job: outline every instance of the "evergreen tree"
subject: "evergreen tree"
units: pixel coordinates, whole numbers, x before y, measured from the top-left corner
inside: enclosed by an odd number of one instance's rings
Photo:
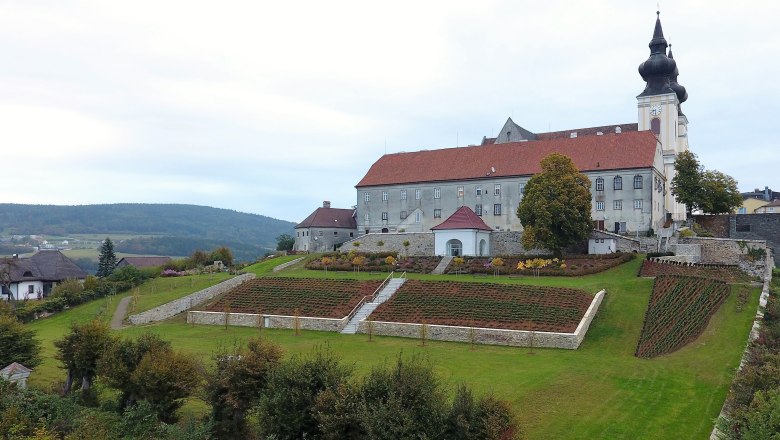
[[[524,195],[517,209],[517,215],[524,229],[522,239],[523,246],[527,249],[544,248],[554,252],[555,256],[560,256],[566,247],[586,239],[592,230],[590,179],[579,171],[569,157],[554,152],[540,162],[542,172],[533,176],[526,185]]]
[[[98,267],[96,274],[96,276],[101,278],[109,276],[113,271],[117,262],[112,241],[107,236],[102,245],[100,251]]]

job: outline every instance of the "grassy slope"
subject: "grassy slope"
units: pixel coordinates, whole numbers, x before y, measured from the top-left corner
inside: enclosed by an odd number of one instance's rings
[[[288,353],[306,352],[317,346],[327,345],[362,374],[378,363],[391,361],[399,354],[426,353],[450,387],[466,382],[479,392],[491,392],[512,402],[529,439],[631,438],[698,439],[706,437],[725,397],[734,369],[738,364],[757,304],[758,290],[751,298],[750,304],[740,313],[735,312],[735,294],[730,297],[698,340],[675,353],[650,360],[641,360],[633,356],[653,281],[636,277],[639,259],[604,273],[582,278],[525,278],[506,282],[579,287],[592,292],[607,287],[608,294],[582,346],[577,350],[537,349],[532,356],[527,348],[478,346],[473,352],[467,343],[429,342],[425,348],[412,339],[377,337],[370,343],[365,335],[344,335],[322,332],[304,332],[297,338],[288,330],[262,330],[264,336],[280,343]],[[122,335],[134,336],[149,330],[173,341],[174,346],[207,360],[218,347],[258,334],[258,329],[189,326],[181,318],[152,326],[121,330]],[[57,338],[61,333],[52,318],[36,323],[42,339]],[[324,276],[320,272],[302,271],[297,265],[284,276]],[[414,278],[435,279],[452,279],[447,277],[409,275]],[[462,281],[486,281],[461,276]],[[34,384],[47,383],[36,377]]]
[[[219,283],[233,277],[232,275],[223,272],[221,273],[194,275],[180,277],[162,278],[151,279],[132,291],[137,294],[137,301],[130,307],[130,314],[139,313],[180,298]]]

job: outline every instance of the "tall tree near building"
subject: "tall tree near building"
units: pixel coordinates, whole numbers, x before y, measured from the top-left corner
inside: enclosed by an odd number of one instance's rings
[[[295,242],[295,238],[288,234],[281,234],[276,238],[277,244],[276,251],[289,251],[293,249]]]
[[[564,155],[554,153],[541,160],[542,172],[533,176],[526,185],[524,196],[517,209],[517,215],[523,226],[522,244],[526,249],[545,248],[560,256],[566,247],[586,239],[592,230],[590,179],[576,168],[572,160]]]
[[[687,216],[690,217],[691,212],[694,208],[698,208],[701,197],[701,188],[703,168],[699,162],[696,155],[688,150],[677,155],[674,165],[676,173],[672,180],[670,185],[672,194],[678,202],[686,205]]]
[[[101,278],[109,276],[113,271],[117,262],[112,241],[107,237],[104,241],[101,247],[99,257],[98,269],[96,273],[96,276]]]
[[[719,171],[713,170],[708,170],[702,173],[701,180],[701,189],[699,207],[703,212],[711,214],[722,214],[731,212],[742,203],[742,197],[737,187],[737,182],[734,178]]]

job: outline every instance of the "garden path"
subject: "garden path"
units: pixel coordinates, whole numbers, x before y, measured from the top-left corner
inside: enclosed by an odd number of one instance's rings
[[[117,306],[117,307],[111,320],[111,329],[116,330],[122,328],[124,319],[127,314],[130,302],[132,299],[131,295],[126,297],[122,298]]]

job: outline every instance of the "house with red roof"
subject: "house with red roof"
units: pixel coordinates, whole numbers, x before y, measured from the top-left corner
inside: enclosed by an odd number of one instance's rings
[[[322,207],[318,208],[294,228],[296,232],[294,250],[306,252],[322,252],[335,251],[343,243],[356,236],[357,232],[354,209],[331,208],[329,201],[324,201]]]
[[[492,230],[488,225],[467,206],[462,206],[443,222],[431,229],[434,235],[435,254],[443,256],[483,256],[490,255],[489,243]]]
[[[638,67],[646,88],[637,97],[638,122],[550,132],[536,133],[522,127],[509,118],[496,137],[483,138],[480,145],[385,154],[376,161],[357,184],[356,227],[360,234],[442,233],[455,222],[467,217],[480,219],[479,228],[464,228],[473,231],[492,232],[491,239],[486,241],[483,254],[503,250],[490,244],[496,241],[496,234],[514,234],[523,230],[516,213],[528,180],[540,171],[540,160],[553,153],[565,154],[591,180],[592,216],[595,228],[621,234],[643,234],[666,226],[671,222],[685,220],[685,206],[676,202],[668,187],[675,174],[674,163],[677,154],[688,150],[687,117],[682,113],[681,106],[688,96],[684,87],[677,82],[679,71],[658,17],[650,44],[650,57]],[[451,236],[442,244],[435,238],[436,254],[453,255],[458,246],[446,248]],[[474,248],[462,241],[459,252],[479,254],[479,240]],[[518,241],[513,235],[505,237],[500,242]],[[474,215],[466,215],[464,207]]]

